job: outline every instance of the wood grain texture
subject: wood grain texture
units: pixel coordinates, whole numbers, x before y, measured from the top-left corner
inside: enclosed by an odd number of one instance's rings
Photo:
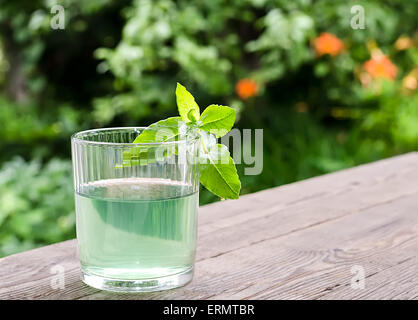
[[[404,155],[244,196],[237,200],[220,202],[202,207],[199,211],[199,235],[195,276],[193,282],[185,287],[169,291],[146,294],[116,294],[93,289],[80,282],[75,240],[68,241],[14,255],[0,259],[0,299],[418,299],[417,259],[418,245],[418,152]],[[51,289],[52,272],[51,267],[61,265],[65,270],[65,289]],[[352,266],[360,266],[365,272],[365,289],[352,289]]]

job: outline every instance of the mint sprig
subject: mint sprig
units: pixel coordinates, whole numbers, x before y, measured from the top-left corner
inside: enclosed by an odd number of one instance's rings
[[[184,135],[188,132],[199,135],[201,144],[200,149],[199,161],[200,165],[200,182],[210,191],[221,198],[226,199],[237,199],[239,196],[241,185],[234,162],[226,146],[221,144],[216,144],[216,139],[228,133],[232,128],[235,121],[235,110],[227,106],[215,105],[210,105],[200,115],[200,109],[193,96],[185,87],[177,82],[176,95],[176,99],[180,117],[173,117],[153,123],[141,133],[132,143],[147,143],[173,141]],[[129,155],[125,155],[124,161],[124,165],[134,164],[132,159],[137,163],[141,163],[141,152],[144,154],[151,151],[153,146],[138,148],[138,153],[131,151]],[[164,155],[169,157],[174,151],[168,148]]]

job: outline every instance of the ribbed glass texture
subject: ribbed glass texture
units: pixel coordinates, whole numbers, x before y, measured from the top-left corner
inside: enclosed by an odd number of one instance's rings
[[[74,183],[76,192],[80,192],[82,187],[86,184],[100,180],[139,177],[157,178],[168,179],[186,184],[192,187],[196,193],[199,187],[198,172],[198,165],[196,162],[199,144],[197,139],[176,141],[164,143],[141,144],[137,144],[132,143],[144,128],[138,127],[130,128],[115,128],[91,130],[80,132],[72,136],[72,152],[74,175]],[[123,164],[123,154],[130,151],[141,147],[150,149],[148,159],[150,163],[146,165],[134,165],[118,168],[118,165]],[[176,154],[154,162],[152,156],[155,153],[159,153],[161,158],[165,150],[174,149],[178,147],[180,155]]]
[[[148,291],[168,289],[185,284],[192,279],[196,244],[199,179],[199,167],[198,163],[199,141],[195,136],[164,143],[138,144],[132,143],[144,128],[134,127],[131,128],[114,128],[83,131],[73,135],[71,143],[73,164],[77,221],[77,238],[83,281],[96,288],[117,291]]]

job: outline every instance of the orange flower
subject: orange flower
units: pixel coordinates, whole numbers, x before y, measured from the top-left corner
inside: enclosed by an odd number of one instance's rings
[[[369,73],[372,78],[384,78],[392,80],[396,78],[398,68],[393,64],[389,58],[384,55],[376,55],[364,63],[364,69]]]
[[[256,82],[254,80],[250,79],[243,79],[239,80],[235,87],[235,90],[239,97],[243,100],[257,95],[258,91],[258,86]]]
[[[331,55],[332,56],[336,56],[342,52],[345,47],[343,42],[337,37],[330,33],[324,32],[312,42],[315,49],[317,56],[321,56],[327,54]]]

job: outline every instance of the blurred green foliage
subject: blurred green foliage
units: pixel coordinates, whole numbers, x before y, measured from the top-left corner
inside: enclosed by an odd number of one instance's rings
[[[16,158],[3,164],[0,173],[0,200],[1,204],[0,217],[1,232],[0,237],[0,256],[10,254],[42,245],[75,237],[74,229],[75,225],[74,202],[72,197],[73,189],[72,182],[68,178],[71,174],[71,166],[69,161],[54,159],[44,166],[37,160],[26,162],[20,158]]]
[[[21,0],[0,0],[0,199],[0,256],[74,237],[74,225],[72,183],[69,149],[69,137],[74,131],[103,126],[145,125],[176,114],[174,91],[176,81],[186,84],[203,108],[213,102],[234,107],[238,115],[237,128],[264,128],[264,170],[259,176],[244,176],[243,165],[239,166],[244,194],[418,149],[418,24],[416,18],[418,1],[390,0],[350,1],[306,0],[197,0],[192,2],[184,0]],[[364,68],[364,63],[374,57],[377,53],[384,54],[398,68],[395,79],[374,79]],[[334,55],[320,54],[314,44],[323,32],[331,33],[343,42],[345,48]],[[65,30],[54,30],[50,27],[51,7],[57,3],[65,8]],[[354,30],[350,26],[352,5],[363,5],[365,12],[365,29]],[[251,79],[258,85],[252,97],[244,100],[235,87],[243,79]],[[202,189],[201,204],[217,200],[213,195]]]

